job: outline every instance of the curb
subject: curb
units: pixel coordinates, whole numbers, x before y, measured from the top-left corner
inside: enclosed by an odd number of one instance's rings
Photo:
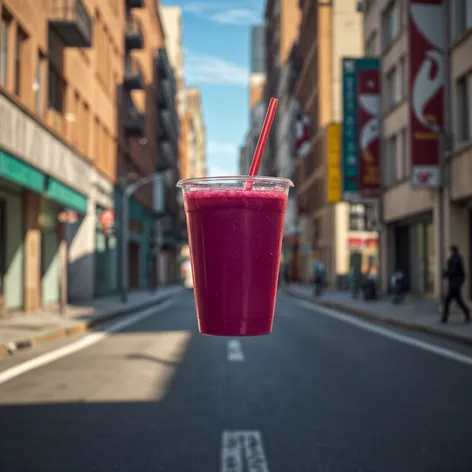
[[[103,315],[84,321],[78,321],[73,325],[66,328],[60,328],[36,337],[29,338],[6,344],[0,345],[0,358],[14,355],[17,351],[22,351],[44,344],[64,339],[73,335],[83,333],[88,331],[92,328],[103,323],[119,318],[136,310],[143,310],[162,303],[181,291],[178,290],[173,293],[135,305],[117,309]]]
[[[315,305],[337,310],[356,317],[382,324],[389,325],[398,328],[433,335],[437,337],[471,346],[472,346],[472,338],[455,333],[445,332],[436,328],[402,320],[386,316],[382,316],[367,312],[363,310],[348,306],[344,304],[330,301],[315,300],[311,297],[296,293],[288,289],[283,290],[290,296],[308,301]]]

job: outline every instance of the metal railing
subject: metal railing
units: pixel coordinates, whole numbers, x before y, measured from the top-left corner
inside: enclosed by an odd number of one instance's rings
[[[66,22],[71,22],[76,21],[80,29],[90,37],[92,33],[92,21],[85,8],[81,0],[53,0],[51,14],[53,19]]]
[[[125,75],[128,76],[137,76],[141,78],[143,78],[142,70],[141,69],[138,61],[132,56],[128,54],[126,57],[125,62]]]
[[[145,127],[144,118],[144,114],[139,112],[135,107],[134,104],[130,103],[125,112],[124,123],[125,128],[129,129],[138,130],[144,132],[144,125]]]
[[[126,20],[126,34],[134,34],[143,36],[142,35],[142,26],[140,20],[132,15],[129,15]]]

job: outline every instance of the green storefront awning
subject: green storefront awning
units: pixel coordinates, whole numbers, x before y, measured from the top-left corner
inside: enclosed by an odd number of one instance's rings
[[[64,184],[49,176],[47,184],[46,194],[49,198],[58,202],[69,208],[85,214],[87,210],[87,198],[83,195]]]
[[[40,171],[28,164],[14,157],[8,153],[0,150],[0,177],[3,177],[22,186],[30,189],[38,193],[42,193],[44,191],[46,176]]]

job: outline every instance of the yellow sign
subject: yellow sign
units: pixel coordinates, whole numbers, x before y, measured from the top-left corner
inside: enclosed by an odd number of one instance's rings
[[[328,203],[336,203],[341,201],[342,195],[341,163],[341,124],[330,124],[327,128],[327,134],[326,147],[327,151],[326,168],[326,178],[327,200]]]

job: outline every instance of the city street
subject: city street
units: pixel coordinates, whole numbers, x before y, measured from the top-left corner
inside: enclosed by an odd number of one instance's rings
[[[279,293],[273,334],[262,338],[234,339],[207,337],[198,334],[192,292],[186,291],[155,307],[101,326],[95,331],[46,345],[0,360],[0,471],[88,472],[99,471],[136,472],[304,472],[470,472],[472,468],[472,349],[457,344],[369,323]]]

